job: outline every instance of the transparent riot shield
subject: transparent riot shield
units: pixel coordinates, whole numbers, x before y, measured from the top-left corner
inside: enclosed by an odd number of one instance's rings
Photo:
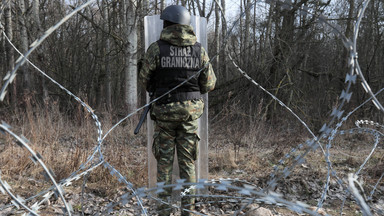
[[[196,163],[196,179],[208,179],[208,96],[206,93],[203,97],[205,104],[204,112],[199,121],[199,135],[201,139],[199,143],[199,152],[198,157]],[[157,163],[152,153],[153,134],[154,130],[153,123],[148,114],[147,119],[147,126],[148,130],[147,139],[148,165],[148,180],[149,178],[148,186],[152,187],[156,186],[157,172]],[[147,50],[150,44],[156,41],[160,38],[160,34],[163,28],[163,22],[158,14],[154,16],[147,16],[144,18],[145,38],[145,49]],[[207,34],[206,30],[207,24],[206,18],[193,16],[191,18],[191,24],[193,27],[197,37],[198,42],[200,42],[205,49],[208,50],[207,41]],[[177,158],[175,157],[173,168],[173,182],[177,179],[179,175],[179,170],[177,162]],[[147,102],[149,102],[149,98],[147,94]]]

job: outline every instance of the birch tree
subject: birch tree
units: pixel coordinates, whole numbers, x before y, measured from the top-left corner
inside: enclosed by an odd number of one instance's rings
[[[135,10],[137,1],[132,0],[122,0],[123,5],[124,23],[123,22],[124,30],[124,34],[127,39],[124,45],[125,67],[124,71],[125,75],[125,103],[127,106],[129,113],[133,111],[137,108],[137,26],[136,28],[137,21],[136,12]]]
[[[26,12],[26,4],[25,0],[20,0],[19,2],[18,0],[19,12],[20,35],[21,45],[21,49],[20,49],[22,53],[26,53],[28,50],[28,44],[29,44],[28,40],[27,27],[27,23],[26,21],[28,20]],[[28,63],[26,63],[20,68],[22,68],[23,76],[23,85],[24,90],[29,89],[27,90],[31,90],[32,86],[32,82],[30,73],[28,70]]]
[[[35,39],[39,38],[42,34],[42,28],[40,18],[40,14],[39,10],[40,6],[40,1],[38,0],[33,0],[32,11],[33,18],[33,22],[34,24],[32,26],[34,29],[33,33],[34,32],[36,37]],[[48,94],[49,94],[47,86],[47,80],[44,78],[40,79],[39,79],[41,83],[42,93],[42,98],[43,100],[47,100],[48,98]],[[42,60],[44,59],[44,53],[40,51],[42,50],[40,49],[39,49],[36,51],[39,58],[37,59]]]
[[[5,21],[5,33],[8,37],[11,42],[13,41],[13,33],[12,16],[12,12],[11,3],[12,2],[8,1],[4,11]],[[14,50],[12,46],[8,43],[6,41],[6,54],[7,64],[6,66],[7,70],[12,71],[14,67],[14,61],[15,63],[14,54]],[[11,99],[11,103],[13,107],[16,107],[17,95],[17,90],[16,79],[10,86],[12,94]],[[17,78],[18,77],[14,78],[17,79]]]

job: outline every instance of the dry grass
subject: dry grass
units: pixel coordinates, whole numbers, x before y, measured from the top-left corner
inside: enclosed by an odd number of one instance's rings
[[[291,154],[291,150],[309,139],[309,133],[304,130],[302,126],[293,124],[284,118],[277,124],[271,125],[256,116],[249,116],[233,108],[211,123],[210,140],[210,174],[212,178],[238,178],[246,180],[260,187],[265,187],[275,166],[278,165],[280,172],[285,168],[291,166],[297,156],[303,154],[305,150],[298,150]],[[279,180],[277,192],[286,195],[288,200],[299,200],[313,206],[317,206],[317,201],[322,194],[328,171],[326,160],[322,151],[319,147],[315,152],[311,151],[305,156],[305,162],[295,167],[287,178]],[[374,140],[371,134],[357,134],[337,135],[330,150],[330,158],[333,168],[340,179],[346,180],[347,174],[357,172],[372,149]],[[384,157],[383,157],[382,141],[359,175],[359,179],[363,181],[364,191],[368,194],[379,179],[383,172]],[[324,204],[331,215],[337,215],[342,203],[340,199],[328,197]],[[359,215],[358,206],[348,200],[343,212],[347,215]],[[382,191],[376,191],[373,197],[374,200],[383,200]],[[339,187],[336,180],[333,176],[330,183],[332,190]],[[343,126],[346,129],[355,128],[352,121]],[[278,162],[288,154],[292,155],[283,163]],[[328,143],[324,139],[321,144],[325,148]],[[383,188],[383,183],[379,183],[379,188]]]
[[[305,141],[307,137],[294,128],[282,125],[277,128],[261,120],[243,115],[236,114],[232,116],[225,116],[212,124],[210,128],[210,146],[209,159],[210,174],[212,178],[225,177],[241,178],[263,187],[266,183],[273,168],[292,148]],[[75,113],[68,114],[61,111],[58,103],[53,102],[46,106],[40,106],[27,101],[25,108],[26,112],[17,111],[5,120],[16,134],[22,134],[30,140],[32,149],[42,155],[44,163],[53,170],[57,181],[67,177],[84,163],[97,144],[97,130],[93,120],[80,106]],[[135,123],[128,120],[118,127],[107,137],[102,146],[102,150],[105,160],[119,170],[126,179],[137,187],[141,187],[147,185],[147,161],[145,127],[137,137],[132,134]],[[15,144],[9,135],[0,135],[0,162],[3,179],[7,180],[14,190],[25,198],[53,184],[44,179],[43,170],[39,165],[35,165],[29,157],[29,153]],[[337,137],[331,150],[331,159],[333,163],[333,167],[343,179],[348,173],[357,171],[372,147],[373,139],[368,135],[346,135]],[[327,172],[327,166],[322,152],[318,150],[307,154],[305,163],[295,168],[289,178],[280,183],[289,189],[293,185],[303,185],[315,183],[321,187],[325,180]],[[88,176],[87,188],[92,192],[101,196],[109,196],[115,194],[116,189],[124,186],[111,176],[108,169],[99,167]],[[375,153],[361,174],[365,181],[372,185],[380,176],[383,172],[382,167],[384,163],[383,150],[378,148]],[[103,130],[105,133],[117,120],[107,113],[101,113]],[[311,196],[322,192],[308,189],[297,192],[309,200],[316,200]],[[289,166],[291,161],[287,160],[281,167]],[[75,183],[76,188],[82,184],[82,179]],[[298,151],[292,154],[296,156],[304,152]]]
[[[18,111],[4,121],[13,127],[10,129],[18,135],[23,134],[30,142],[30,147],[41,155],[44,163],[52,170],[55,175],[55,180],[60,181],[79,169],[80,165],[84,163],[94,150],[97,145],[97,130],[94,121],[90,116],[84,115],[83,110],[77,109],[79,113],[69,114],[61,112],[58,103],[53,102],[45,106],[41,106],[34,104],[27,100],[26,103],[25,112]],[[128,121],[116,128],[105,140],[102,146],[102,150],[105,160],[118,170],[132,183],[136,186],[141,186],[145,185],[147,181],[146,152],[145,144],[146,140],[143,135],[134,136],[132,130],[133,124]],[[51,182],[45,178],[43,169],[40,165],[36,165],[30,158],[31,154],[24,148],[20,148],[9,135],[1,135],[0,142],[0,161],[2,173],[2,179],[7,180],[13,189],[17,191],[30,186],[34,188],[33,192],[24,191],[22,195],[26,196],[30,195],[51,185]],[[94,170],[88,178],[88,187],[103,191],[112,191],[111,189],[125,186],[118,182],[116,178],[110,175],[108,170],[101,166]],[[103,126],[103,131],[107,131],[112,125],[112,117],[105,114],[101,122]],[[82,179],[74,183],[82,185]],[[85,119],[77,119],[82,115]]]

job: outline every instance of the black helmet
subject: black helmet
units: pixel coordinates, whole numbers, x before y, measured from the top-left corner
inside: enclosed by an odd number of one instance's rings
[[[189,25],[191,21],[191,17],[189,12],[185,7],[178,5],[171,5],[164,9],[161,14],[160,19],[174,23],[186,25]]]

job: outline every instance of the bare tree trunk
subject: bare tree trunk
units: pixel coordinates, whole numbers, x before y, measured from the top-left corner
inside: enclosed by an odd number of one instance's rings
[[[33,16],[34,26],[32,26],[36,29],[37,37],[40,37],[41,35],[42,30],[41,29],[41,23],[39,15],[40,16],[39,10],[40,4],[39,0],[33,0],[33,4],[32,6],[33,14],[32,12]]]
[[[140,13],[140,17],[141,29],[139,32],[140,32],[141,43],[141,47],[145,48],[145,42],[144,28],[144,17],[148,15],[149,5],[149,0],[142,0],[142,5]],[[143,51],[142,54],[146,53],[144,49],[140,49]]]
[[[220,37],[219,39],[220,33],[220,20],[219,5],[215,4],[215,32],[214,37],[215,45],[215,49],[214,53],[217,54],[219,53],[220,47]],[[215,71],[219,71],[219,56],[215,59],[214,63],[214,67]]]
[[[206,4],[206,0],[203,0],[201,6],[199,2],[201,1],[197,0],[196,3],[198,7],[199,13],[199,14],[201,17],[205,17],[205,12],[206,14],[205,10]]]
[[[215,3],[212,0],[212,3],[209,9],[208,8],[208,12],[206,12],[206,8],[207,4],[206,5],[206,0],[202,0],[201,3],[202,1],[201,5],[199,2],[201,1],[196,1],[197,7],[198,5],[199,16],[204,17],[209,21],[210,16],[214,10],[215,7],[214,6]]]
[[[346,37],[349,38],[353,35],[354,15],[355,0],[348,0],[349,7],[347,23],[345,34]],[[344,69],[348,68],[349,49],[343,49],[342,60],[342,67],[340,68]],[[337,76],[336,84],[338,89],[343,89],[344,83],[343,79],[344,77],[345,72],[344,70],[340,70],[340,72]]]
[[[26,22],[27,18],[26,11],[25,0],[20,0],[19,3],[20,13],[19,17],[20,29],[21,51],[22,53],[26,53],[28,50],[28,39]],[[23,86],[24,90],[29,89],[27,90],[32,90],[32,83],[31,76],[28,70],[28,63],[26,63],[20,68],[22,68],[23,74]]]
[[[265,35],[265,39],[264,43],[265,45],[263,47],[264,49],[269,45],[271,37],[272,27],[273,13],[274,7],[275,7],[273,2],[271,2],[268,16],[266,31]]]
[[[197,16],[196,15],[196,10],[195,1],[194,0],[190,0],[190,10],[192,10],[193,15]]]
[[[8,37],[10,41],[13,41],[13,32],[12,19],[11,4],[9,1],[7,6],[6,4],[5,7],[4,13],[5,19],[5,32]],[[14,69],[14,61],[15,63],[14,56],[14,52],[13,48],[10,44],[6,42],[7,66],[8,70],[11,71]],[[16,107],[17,95],[17,87],[16,83],[17,76],[14,81],[11,85],[12,90],[11,91],[11,95],[10,99],[12,107],[14,108]]]
[[[145,31],[143,31],[144,27],[144,18],[147,14],[148,16],[149,1],[147,0],[142,0],[142,4],[140,10],[139,22],[140,32],[139,30],[140,39],[139,43],[141,47],[138,52],[138,59],[142,59],[145,53]],[[145,88],[138,88],[138,96],[139,104],[145,104],[146,102],[146,92]]]
[[[250,21],[251,23],[250,14],[250,8],[249,10],[250,4],[250,0],[246,0],[246,5],[244,5],[245,13],[246,17],[245,18],[245,23],[244,40],[243,51],[244,67],[245,67],[247,71],[249,68],[250,50]]]
[[[160,0],[160,14],[164,9],[165,7],[164,0]]]
[[[244,56],[240,53],[243,51],[244,51],[244,44],[243,25],[244,27],[243,23],[243,19],[244,18],[240,17],[239,22],[240,41],[240,47],[239,47],[240,49],[239,56],[243,57]],[[240,0],[240,5],[239,14],[242,14],[243,12],[243,0]],[[242,59],[240,60],[241,64],[241,67],[245,66],[244,65],[244,61],[246,60]]]
[[[125,102],[127,106],[129,113],[133,111],[137,108],[137,31],[136,22],[137,20],[135,16],[134,5],[128,5],[133,3],[130,1],[124,0],[124,8],[123,6],[126,21],[124,25],[125,33],[127,40],[124,47],[125,53]]]
[[[106,76],[105,83],[105,88],[106,108],[107,110],[111,110],[112,101],[111,100],[112,92],[111,88],[112,76],[109,61],[110,61],[109,57],[110,49],[110,40],[108,35],[104,33],[105,37],[105,43],[104,60],[105,64],[104,64]],[[102,4],[103,9],[104,19],[104,29],[109,32],[109,15],[108,2],[104,0],[103,1],[103,6]]]
[[[39,18],[40,15],[39,10],[40,4],[39,0],[33,0],[33,7],[32,5],[33,14],[34,26],[33,26],[35,29],[35,35],[37,35],[37,37],[36,39],[40,37],[42,35],[42,31],[40,17]],[[49,93],[48,92],[47,83],[45,78],[43,78],[39,80],[41,80],[42,96],[43,101],[46,101],[48,98]],[[38,60],[40,61],[44,61],[44,54],[39,50],[37,50]]]
[[[257,29],[257,21],[256,17],[257,17],[256,3],[253,8],[254,9],[253,14],[254,12],[253,17],[253,30],[252,34],[253,34],[254,52],[254,60],[258,61],[259,60],[258,58],[258,54],[257,56],[258,52],[256,42],[258,41],[257,38],[257,33],[256,35]],[[260,37],[261,39],[261,36]]]
[[[229,74],[227,74],[227,69],[226,58],[225,49],[223,46],[223,49],[221,51],[220,66],[221,64],[221,74],[223,74],[223,82],[227,82],[229,79]],[[225,0],[221,0],[222,12],[222,40],[220,40],[224,43],[225,42],[224,40],[227,34],[227,23],[225,22],[226,12],[226,5]]]

